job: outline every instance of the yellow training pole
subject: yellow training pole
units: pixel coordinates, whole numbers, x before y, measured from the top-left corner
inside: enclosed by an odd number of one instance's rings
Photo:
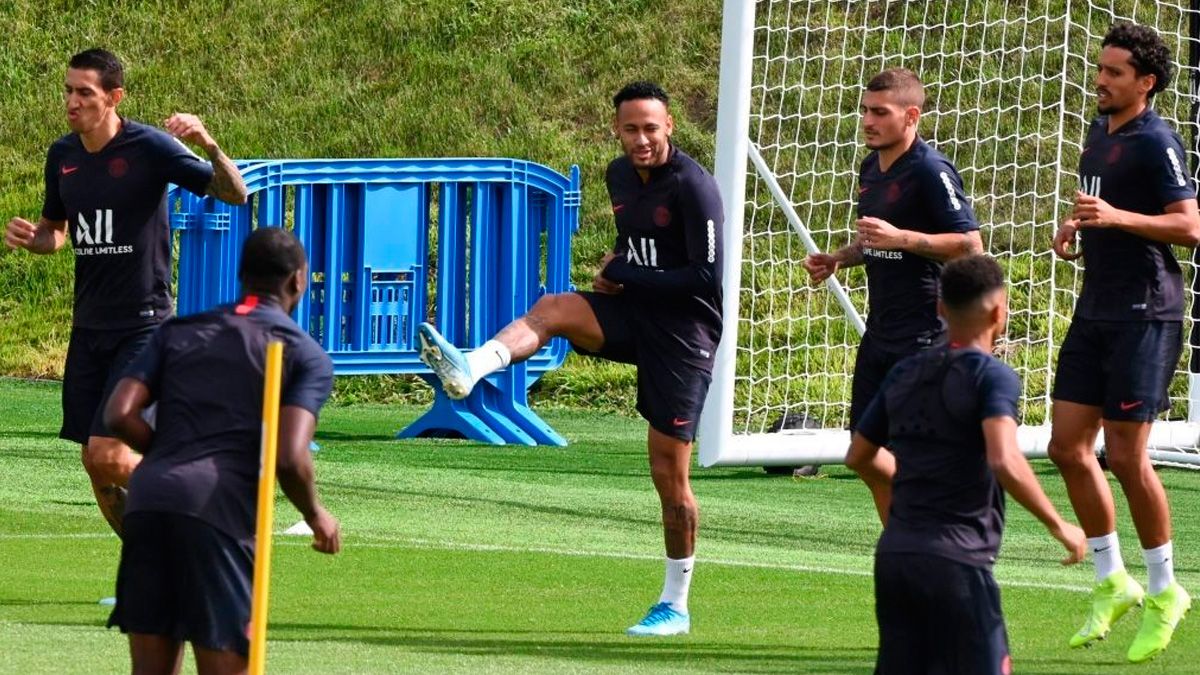
[[[283,342],[273,341],[268,344],[265,373],[260,473],[258,492],[256,538],[256,551],[254,564],[249,669],[250,675],[262,675],[265,671],[267,626],[275,485],[283,347]]]

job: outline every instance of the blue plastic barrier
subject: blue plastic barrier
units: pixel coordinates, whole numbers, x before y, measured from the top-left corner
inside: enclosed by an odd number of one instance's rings
[[[530,359],[487,377],[464,401],[450,401],[417,354],[416,326],[433,310],[435,324],[452,344],[473,349],[530,308],[541,294],[570,291],[571,239],[579,224],[580,182],[578,167],[572,167],[569,178],[537,163],[510,159],[353,159],[252,161],[238,163],[252,198],[245,206],[234,207],[172,187],[169,196],[172,229],[178,232],[179,257],[178,312],[185,315],[236,299],[240,245],[255,226],[291,227],[309,254],[310,288],[296,312],[296,319],[328,351],[338,374],[417,374],[432,384],[437,395],[431,409],[397,435],[401,437],[457,435],[484,442],[565,445],[565,440],[528,408],[528,389],[548,371],[561,366],[570,346],[555,338]]]

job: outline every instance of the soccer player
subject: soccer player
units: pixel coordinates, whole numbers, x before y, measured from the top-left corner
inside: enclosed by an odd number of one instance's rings
[[[1053,251],[1067,259],[1079,257],[1074,245],[1078,234],[1085,265],[1083,284],[1069,329],[1060,349],[1053,393],[1052,436],[1048,452],[1063,476],[1074,511],[1088,536],[1097,574],[1090,617],[1069,642],[1075,648],[1104,637],[1116,620],[1145,599],[1142,625],[1126,655],[1133,662],[1149,660],[1167,647],[1177,624],[1192,603],[1188,594],[1174,579],[1170,514],[1165,492],[1145,452],[1152,421],[1169,406],[1168,387],[1182,348],[1183,279],[1170,245],[1197,246],[1200,235],[1195,186],[1185,163],[1186,154],[1179,136],[1149,107],[1150,100],[1167,86],[1173,71],[1171,53],[1151,28],[1119,23],[1104,38],[1095,78],[1099,116],[1091,124],[1080,159],[1081,190],[1076,194],[1073,210],[1054,237]],[[1094,454],[1094,442],[1102,428],[1108,464],[1125,494],[1149,573],[1149,588],[1144,590],[1125,570],[1116,532],[1112,492]]]
[[[309,448],[319,411],[331,391],[333,374],[331,358],[288,316],[305,292],[307,273],[304,250],[298,240],[287,230],[263,227],[245,241],[239,273],[244,292],[240,302],[163,323],[119,381],[105,408],[105,422],[116,436],[145,456],[131,476],[117,585],[117,602],[108,623],[129,634],[133,673],[178,673],[185,640],[192,643],[199,673],[245,672],[252,587],[266,345],[274,339],[285,342],[276,472],[283,490],[314,532],[313,549],[333,554],[340,549],[339,526],[318,500]],[[155,431],[143,420],[142,411],[157,402]]]
[[[655,83],[633,82],[614,95],[614,131],[625,154],[608,164],[606,180],[618,233],[612,252],[603,257],[591,291],[542,296],[526,315],[516,320],[477,350],[464,355],[427,324],[420,326],[421,358],[437,374],[450,398],[465,398],[480,379],[516,361],[527,359],[554,336],[565,336],[580,353],[637,365],[638,389],[637,409],[649,424],[648,449],[651,476],[661,502],[666,554],[666,573],[662,594],[641,622],[628,629],[630,635],[656,636],[686,633],[691,629],[687,601],[693,569],[698,510],[688,479],[692,445],[710,378],[715,351],[722,331],[721,276],[723,211],[719,192],[711,175],[669,141],[674,128],[667,94]]]
[[[866,145],[871,151],[860,165],[859,176],[856,234],[850,244],[831,254],[818,253],[807,256],[803,263],[814,284],[822,282],[842,268],[866,265],[869,305],[865,333],[858,348],[853,376],[849,417],[852,432],[891,367],[903,358],[940,342],[945,330],[937,313],[938,276],[946,260],[982,251],[979,227],[954,164],[918,136],[918,128],[925,97],[922,83],[911,70],[891,67],[868,81],[861,101],[862,127]]]
[[[952,261],[942,272],[939,312],[948,322],[948,343],[904,359],[892,369],[855,428],[846,462],[871,488],[884,528],[877,546],[875,565],[876,614],[880,637],[876,673],[1010,673],[1011,665],[998,588],[991,574],[1004,529],[1006,492],[1037,517],[1068,552],[1063,564],[1076,563],[1086,555],[1083,530],[1064,521],[1047,498],[1017,444],[1017,421],[1020,384],[1015,371],[991,355],[996,337],[1003,333],[1008,308],[1003,271],[991,257],[976,255]]]
[[[154,328],[172,313],[169,227],[165,195],[168,182],[236,204],[246,201],[246,188],[237,170],[195,115],[177,113],[165,121],[165,132],[119,116],[117,110],[125,94],[123,65],[113,54],[101,49],[91,49],[72,56],[66,73],[64,101],[70,133],[50,145],[45,165],[45,194],[41,217],[36,224],[16,216],[7,223],[4,242],[11,249],[22,248],[36,254],[55,254],[70,238],[75,256],[73,323],[66,359],[62,395],[63,421],[59,437],[82,444],[81,460],[88,474],[102,514],[120,535],[124,487],[138,459],[102,422],[102,406],[122,370],[146,343]],[[212,163],[203,162],[176,138],[202,147]]]

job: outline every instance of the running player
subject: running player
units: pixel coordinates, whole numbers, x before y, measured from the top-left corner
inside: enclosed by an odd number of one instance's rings
[[[124,488],[139,459],[103,425],[102,406],[122,370],[147,342],[154,328],[172,313],[170,251],[166,190],[168,182],[236,204],[246,201],[246,188],[237,169],[193,114],[175,114],[164,123],[165,132],[119,116],[117,110],[124,97],[124,68],[116,56],[102,49],[91,49],[72,56],[66,75],[65,104],[70,133],[51,144],[45,164],[45,197],[40,220],[35,224],[18,217],[10,220],[5,231],[5,245],[39,254],[55,254],[70,238],[75,256],[73,323],[66,359],[62,395],[63,422],[59,436],[82,445],[81,456],[103,516],[120,535]],[[176,138],[202,147],[212,163],[204,162]]]
[[[1183,278],[1170,245],[1197,246],[1200,235],[1195,186],[1187,168],[1181,138],[1148,106],[1152,97],[1167,86],[1173,71],[1171,53],[1151,28],[1117,23],[1104,38],[1095,81],[1099,115],[1090,126],[1080,160],[1080,186],[1072,212],[1054,238],[1055,253],[1069,259],[1081,254],[1073,248],[1078,233],[1085,265],[1083,285],[1069,329],[1060,349],[1053,393],[1052,436],[1048,452],[1063,476],[1075,512],[1088,536],[1097,574],[1090,617],[1068,643],[1079,648],[1105,636],[1116,620],[1145,599],[1143,623],[1126,656],[1133,662],[1149,660],[1167,647],[1177,624],[1192,603],[1188,594],[1174,579],[1170,513],[1166,495],[1146,453],[1152,421],[1169,406],[1168,387],[1182,350]],[[1093,451],[1101,428],[1109,466],[1125,494],[1149,572],[1149,588],[1145,590],[1125,571],[1116,531],[1112,492]]]
[[[802,263],[816,285],[843,268],[866,264],[869,304],[866,327],[856,355],[849,416],[852,431],[891,367],[903,358],[940,342],[945,329],[937,314],[938,276],[946,260],[983,251],[978,225],[957,170],[949,160],[919,137],[918,128],[925,97],[922,83],[912,71],[894,67],[877,74],[866,86],[861,103],[862,127],[866,145],[871,151],[860,165],[856,233],[850,244],[831,254],[811,254]]]
[[[637,365],[638,410],[649,423],[648,446],[651,477],[660,498],[667,558],[663,592],[642,621],[627,630],[633,636],[685,634],[691,629],[687,601],[693,569],[698,510],[689,482],[691,451],[722,328],[721,302],[722,204],[714,179],[703,168],[669,141],[674,128],[667,95],[657,84],[635,81],[614,95],[614,131],[625,153],[608,166],[606,180],[617,228],[614,250],[603,258],[591,291],[542,296],[530,311],[475,351],[464,355],[427,324],[421,324],[422,360],[434,370],[451,398],[464,398],[481,379],[515,361],[527,359],[554,336],[565,336],[580,353]]]
[[[318,502],[309,447],[319,412],[331,390],[333,374],[331,358],[288,316],[304,293],[308,273],[303,247],[288,230],[263,227],[245,240],[239,273],[244,293],[239,303],[165,322],[119,381],[106,407],[105,420],[116,436],[145,456],[131,476],[117,585],[117,602],[108,623],[129,634],[133,673],[178,673],[185,641],[192,643],[199,673],[245,673],[252,589],[266,344],[281,339],[285,345],[279,428],[277,476],[284,492],[313,530],[315,550],[335,554],[341,546],[338,523]],[[143,410],[157,402],[156,431],[143,420]]]
[[[1044,493],[1019,448],[1016,437],[1020,383],[1014,370],[991,355],[996,337],[1003,333],[1008,308],[1003,272],[992,258],[980,255],[954,260],[942,271],[940,312],[948,321],[948,343],[905,359],[893,368],[859,421],[846,461],[870,487],[884,524],[875,559],[876,613],[880,636],[877,673],[951,673],[1008,674],[1012,668],[1000,597],[992,572],[1003,534],[1006,492],[1037,517],[1069,552],[1063,564],[1074,564],[1085,556],[1085,539],[1081,529],[1064,521]]]

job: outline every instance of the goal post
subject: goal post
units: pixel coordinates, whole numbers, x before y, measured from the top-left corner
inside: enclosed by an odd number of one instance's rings
[[[1087,124],[1094,115],[1093,67],[1103,36],[1114,21],[1134,21],[1156,27],[1174,53],[1178,68],[1170,85],[1151,104],[1184,137],[1193,174],[1200,165],[1200,69],[1200,3],[1195,0],[1055,0],[903,3],[869,0],[726,0],[724,6],[714,175],[725,203],[724,331],[700,428],[700,465],[788,465],[840,462],[849,442],[846,424],[854,359],[866,309],[865,272],[858,266],[814,289],[800,263],[809,252],[833,250],[847,243],[852,235],[858,166],[866,152],[860,137],[858,105],[864,83],[885,67],[906,66],[922,76],[928,100],[920,135],[955,162],[979,220],[985,249],[1005,266],[1009,284],[1011,321],[997,353],[1022,376],[1021,443],[1028,457],[1046,456],[1053,365],[1082,281],[1082,264],[1057,260],[1049,249],[1054,230],[1069,208]],[[1188,345],[1171,386],[1171,410],[1154,425],[1151,456],[1160,463],[1200,465],[1200,343],[1187,321]],[[1200,318],[1193,299],[1200,288],[1193,251],[1176,250],[1188,286],[1188,317]]]

